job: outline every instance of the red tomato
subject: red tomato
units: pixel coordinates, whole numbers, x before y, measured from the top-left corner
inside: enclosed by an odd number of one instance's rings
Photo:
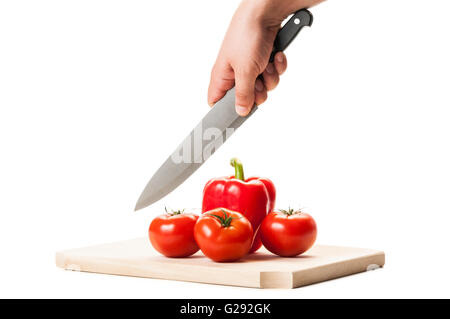
[[[198,217],[197,215],[180,211],[175,211],[170,213],[166,211],[168,213],[155,218],[151,223],[149,229],[149,238],[152,245],[158,252],[168,257],[186,257],[196,253],[199,249],[194,238],[194,227]]]
[[[224,208],[218,208],[206,212],[201,215],[196,224],[194,230],[195,239],[204,255],[216,262],[226,262],[238,260],[247,254],[251,248],[253,237],[253,231],[252,226],[248,219],[241,214]]]
[[[288,211],[282,210],[269,213],[263,221],[260,227],[261,240],[265,248],[277,255],[284,257],[292,257],[303,253],[313,246],[317,235],[317,227],[313,218],[308,214],[290,209]]]

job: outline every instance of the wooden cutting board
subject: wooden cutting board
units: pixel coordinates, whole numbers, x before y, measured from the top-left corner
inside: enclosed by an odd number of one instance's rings
[[[384,252],[367,249],[334,246],[316,245],[303,255],[291,258],[282,258],[274,255],[262,248],[256,253],[248,256],[241,261],[230,263],[216,263],[203,256],[200,252],[188,258],[167,258],[160,255],[152,248],[147,237],[64,251],[56,253],[56,265],[64,269],[96,273],[143,277],[235,286],[263,288],[294,288],[382,267],[386,261]]]

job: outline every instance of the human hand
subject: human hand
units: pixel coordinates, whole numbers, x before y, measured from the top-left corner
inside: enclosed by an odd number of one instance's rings
[[[269,58],[272,51],[275,38],[282,21],[291,13],[301,8],[309,6],[324,0],[243,0],[233,17],[224,39],[216,61],[211,73],[211,77],[208,92],[208,102],[211,106],[223,97],[228,90],[235,87],[235,95],[236,112],[243,117],[248,114],[253,106],[263,103],[267,98],[267,92],[275,88],[279,82],[280,78],[287,68],[287,59],[283,52],[276,53],[273,62],[269,63]]]

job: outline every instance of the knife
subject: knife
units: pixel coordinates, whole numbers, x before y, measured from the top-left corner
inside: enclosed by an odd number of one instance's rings
[[[168,194],[176,188],[195,172],[233,133],[238,128],[259,108],[255,105],[250,113],[244,117],[239,116],[235,110],[235,91],[233,87],[225,95],[222,99],[218,101],[172,154],[161,166],[148,183],[139,198],[135,207],[135,211],[146,207],[154,203]],[[305,9],[301,9],[293,14],[290,18],[278,32],[274,42],[274,46],[269,61],[272,62],[275,54],[280,51],[284,51],[304,26],[311,26],[313,18],[311,13]]]

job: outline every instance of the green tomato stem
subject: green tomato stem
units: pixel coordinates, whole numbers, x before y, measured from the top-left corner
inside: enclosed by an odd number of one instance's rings
[[[301,212],[300,208],[299,210],[295,210],[289,207],[289,209],[287,210],[280,209],[280,213],[281,212],[287,215],[288,216],[290,216],[296,214],[300,214]]]
[[[226,227],[225,228],[230,226],[233,219],[237,219],[235,217],[229,216],[228,216],[226,211],[222,209],[220,210],[223,212],[224,216],[222,216],[210,213],[208,215],[213,217],[217,219],[218,219],[221,224],[222,227]]]
[[[165,207],[165,211],[167,215],[172,216],[178,215],[183,213],[184,211],[184,209],[180,210],[174,210],[170,209],[170,211],[166,208],[168,207]]]

